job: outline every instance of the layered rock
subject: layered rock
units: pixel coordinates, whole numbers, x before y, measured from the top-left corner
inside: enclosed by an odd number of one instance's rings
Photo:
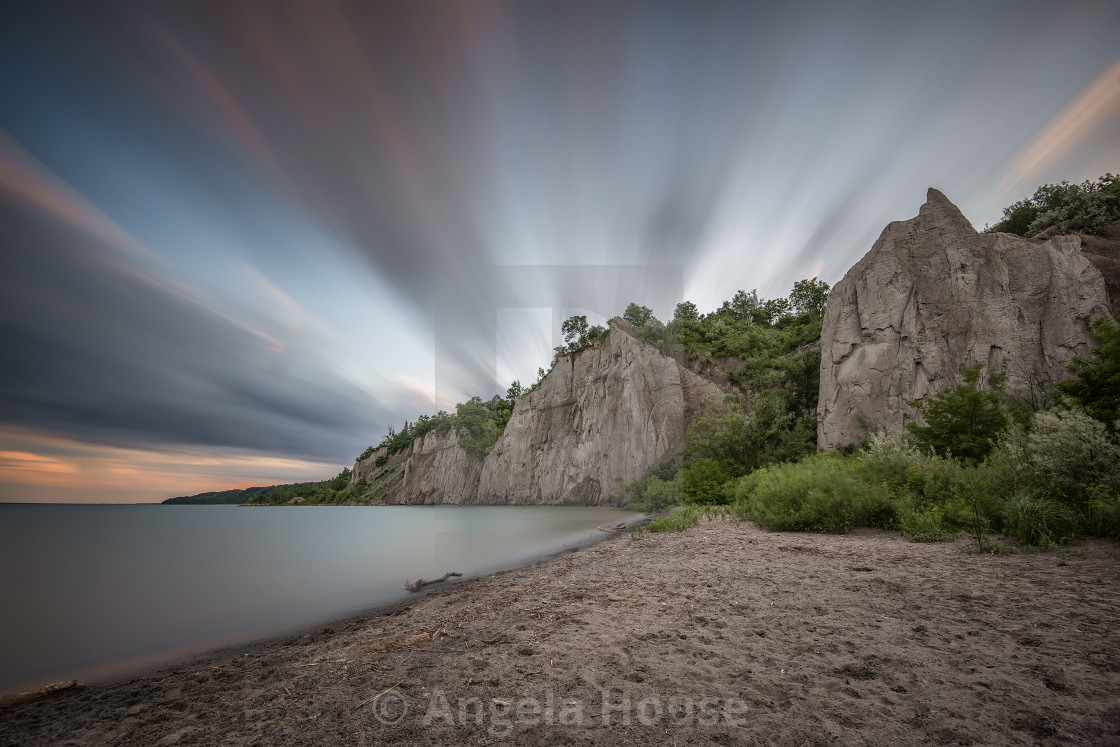
[[[1120,220],[1106,227],[1104,231],[1098,236],[1081,235],[1082,243],[1082,252],[1085,256],[1103,275],[1110,304],[1115,305],[1120,299]]]
[[[872,248],[830,292],[822,330],[821,384],[818,411],[818,446],[826,448],[862,440],[871,429],[898,429],[920,416],[907,403],[958,382],[962,367],[984,362],[990,370],[1005,370],[1011,379],[1033,377],[1052,381],[1062,377],[1071,356],[1088,353],[1090,320],[1109,312],[1102,274],[1082,255],[1080,238],[1066,235],[1039,242],[1004,233],[979,235],[959,210],[940,192],[931,188],[917,218],[888,225]]]
[[[482,467],[480,461],[460,446],[457,435],[452,429],[442,434],[433,429],[414,442],[412,451],[405,464],[403,482],[394,502],[402,504],[447,504],[474,503]]]
[[[518,398],[509,423],[483,465],[475,502],[493,504],[603,505],[614,501],[622,484],[641,477],[658,462],[676,453],[682,446],[690,419],[708,401],[723,394],[716,386],[635,337],[627,323],[614,319],[605,338],[561,359],[535,390]]]

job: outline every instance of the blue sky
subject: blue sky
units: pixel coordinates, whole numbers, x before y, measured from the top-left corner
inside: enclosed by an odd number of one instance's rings
[[[546,365],[562,319],[573,312],[604,320],[636,300],[665,318],[682,298],[708,312],[741,288],[779,297],[804,276],[837,282],[890,221],[914,216],[930,185],[943,190],[979,228],[1043,183],[1120,172],[1120,8],[1109,2],[872,3],[324,2],[38,2],[0,10],[0,340],[7,360],[0,374],[0,500],[155,500],[201,490],[328,477],[393,425],[477,394],[489,396]]]

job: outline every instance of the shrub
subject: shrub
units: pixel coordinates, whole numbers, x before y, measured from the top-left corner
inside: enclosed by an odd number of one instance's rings
[[[1074,378],[1059,382],[1055,388],[1058,395],[1066,398],[1082,408],[1092,417],[1103,422],[1112,432],[1116,432],[1117,423],[1120,418],[1120,325],[1102,316],[1093,322],[1091,334],[1095,346],[1089,358],[1075,357],[1067,367]]]
[[[882,484],[893,492],[899,491],[906,483],[908,471],[911,466],[921,462],[922,455],[906,438],[900,435],[875,434],[870,437],[867,449],[858,455],[859,468],[867,480],[873,483]]]
[[[909,402],[923,414],[926,425],[907,423],[907,430],[921,449],[932,449],[941,456],[952,455],[968,465],[978,463],[991,451],[999,434],[1007,426],[1008,418],[1003,406],[1002,394],[1005,378],[1002,374],[990,373],[987,391],[982,386],[983,363],[962,369],[963,382],[955,387],[945,389],[928,398]]]
[[[902,535],[914,541],[925,542],[939,541],[951,538],[956,533],[951,521],[947,521],[944,513],[939,505],[934,505],[927,507],[917,505],[911,500],[905,500],[900,503],[898,514],[898,526]]]
[[[1085,525],[1087,531],[1096,536],[1114,540],[1120,540],[1120,494],[1106,495],[1103,491],[1090,500],[1087,506]]]
[[[1120,490],[1120,444],[1108,434],[1106,426],[1078,409],[1040,411],[1031,418],[1029,431],[1014,424],[1006,430],[989,461],[990,469],[997,474],[1008,491],[1025,490],[1047,495],[1082,510],[1095,492]]]
[[[1077,517],[1070,508],[1050,498],[1038,496],[1028,493],[1021,493],[1008,501],[1004,509],[1004,530],[1024,546],[1052,547],[1060,544],[1077,535]]]
[[[1040,412],[1033,419],[1033,426],[1028,438],[1029,456],[1035,479],[1039,482],[1048,482],[1068,502],[1081,505],[1087,502],[1091,488],[1096,485],[1120,487],[1120,444],[1110,437],[1103,423],[1093,419],[1079,409]]]
[[[1003,210],[1003,220],[989,228],[985,227],[985,232],[1002,231],[1030,237],[1046,232],[1053,235],[1074,231],[1097,234],[1110,223],[1120,217],[1120,178],[1107,173],[1094,182],[1088,180],[1079,185],[1064,181],[1057,185],[1049,184],[1039,187],[1032,197],[1018,202]]]
[[[641,479],[627,483],[622,488],[620,494],[623,503],[627,508],[649,512],[663,509],[681,504],[684,498],[683,485],[683,476],[679,473],[677,465],[670,461],[660,463]]]
[[[795,464],[785,464],[767,469],[761,469],[741,479],[737,485],[735,497],[735,513],[770,530],[845,532],[857,524],[888,526],[893,522],[895,510],[882,490],[863,481],[842,460],[826,457],[812,457]]]
[[[682,481],[682,488],[685,501],[690,504],[705,505],[719,504],[724,502],[722,489],[723,485],[732,479],[733,475],[718,461],[708,458],[700,458],[692,461],[681,471]]]

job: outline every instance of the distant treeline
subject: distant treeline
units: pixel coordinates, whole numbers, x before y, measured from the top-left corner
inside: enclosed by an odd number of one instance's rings
[[[278,491],[291,491],[296,493],[305,488],[319,485],[319,483],[290,483],[286,485],[266,485],[259,487],[245,487],[231,491],[216,491],[212,493],[200,493],[196,495],[182,495],[176,498],[168,498],[163,504],[202,506],[231,505],[239,505],[243,503],[254,503],[253,498],[267,497]]]

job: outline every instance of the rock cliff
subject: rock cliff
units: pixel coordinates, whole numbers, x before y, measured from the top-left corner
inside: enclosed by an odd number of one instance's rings
[[[414,443],[412,451],[405,464],[403,482],[394,502],[402,504],[448,504],[473,503],[476,495],[482,466],[478,459],[461,447],[456,433],[452,430],[442,434],[434,430],[425,434]]]
[[[508,425],[483,465],[477,496],[478,503],[603,505],[612,502],[622,484],[640,477],[660,461],[675,454],[682,445],[692,416],[711,398],[723,395],[719,388],[633,336],[630,326],[615,319],[605,339],[561,359],[535,390],[518,398]]]
[[[416,441],[407,457],[400,453],[375,466],[382,449],[355,464],[351,485],[361,480],[370,485],[373,502],[392,504],[462,504],[601,505],[613,503],[622,484],[639,478],[659,462],[676,454],[682,445],[692,416],[712,398],[723,395],[719,387],[635,337],[628,324],[614,319],[605,338],[561,359],[536,389],[517,398],[509,423],[486,459],[481,463],[459,445],[456,433],[431,431]]]
[[[1027,377],[1034,371],[1044,380],[1060,379],[1071,356],[1089,352],[1089,321],[1109,311],[1104,281],[1099,271],[1082,255],[1080,238],[1064,235],[1041,242],[1004,233],[979,235],[955,205],[933,188],[916,218],[889,224],[871,249],[833,289],[828,299],[822,333],[821,383],[818,410],[818,446],[826,448],[862,440],[870,429],[898,429],[918,415],[907,403],[958,381],[961,368],[978,362],[998,371],[1003,366],[1011,379]]]

